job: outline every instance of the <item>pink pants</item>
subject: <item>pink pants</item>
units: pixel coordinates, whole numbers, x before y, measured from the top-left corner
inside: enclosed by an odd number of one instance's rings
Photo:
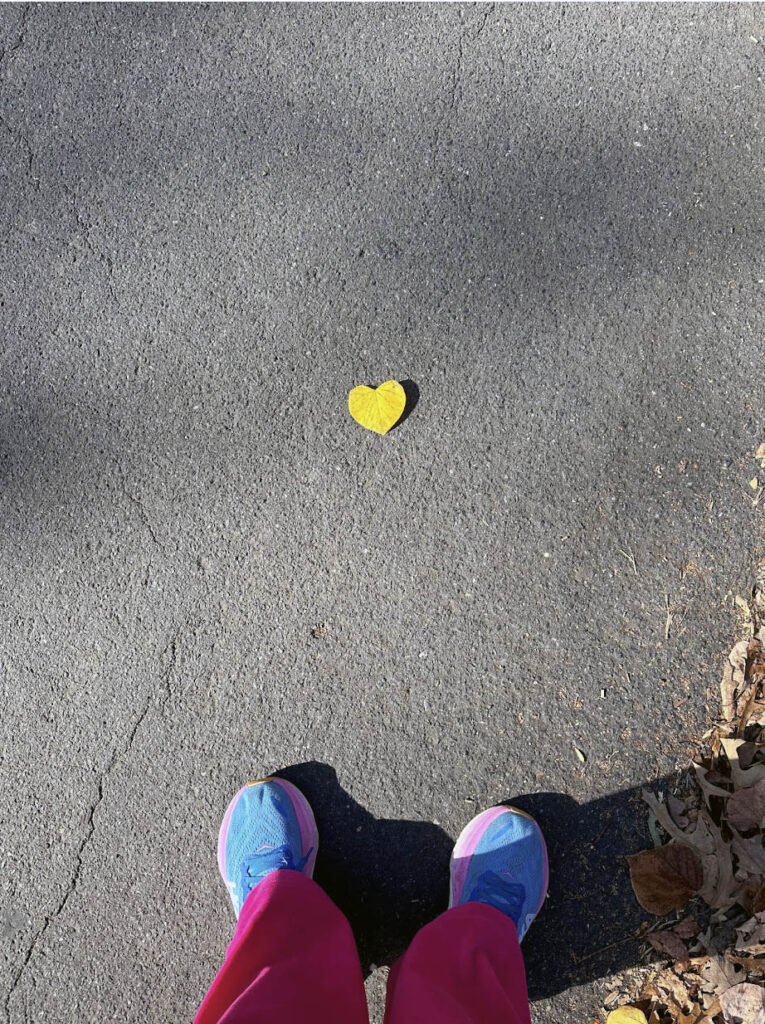
[[[297,871],[274,871],[256,886],[245,902],[224,961],[194,1020],[199,1024],[369,1024],[360,963],[349,923],[320,887]],[[449,910],[419,931],[405,955],[392,968],[389,976],[385,1017],[386,1024],[530,1024],[524,967],[514,923],[497,910],[481,903],[467,903]]]

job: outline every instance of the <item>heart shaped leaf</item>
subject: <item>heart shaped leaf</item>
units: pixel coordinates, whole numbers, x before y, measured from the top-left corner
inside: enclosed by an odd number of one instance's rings
[[[394,380],[388,380],[375,389],[361,384],[349,392],[348,404],[350,415],[362,426],[378,434],[386,434],[403,415],[406,403],[406,393],[400,383]]]

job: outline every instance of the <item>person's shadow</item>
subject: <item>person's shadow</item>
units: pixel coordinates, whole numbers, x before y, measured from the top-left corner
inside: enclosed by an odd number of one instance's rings
[[[353,929],[365,973],[377,966],[392,963],[405,949],[417,930],[445,909],[448,897],[449,863],[453,842],[441,828],[431,823],[389,819],[376,819],[362,807],[340,786],[334,768],[319,762],[307,762],[275,773],[298,786],[312,805],[319,829],[320,845],[314,878],[347,916]]]
[[[550,889],[548,901],[523,942],[530,998],[537,999],[639,963],[637,929],[647,917],[633,898],[624,857],[650,844],[646,830],[646,814],[639,787],[581,805],[568,796],[551,792],[511,798],[506,801],[531,813],[538,821],[546,837],[550,861]],[[374,818],[340,786],[334,768],[319,762],[307,762],[276,773],[299,786],[313,806],[320,832],[320,850],[314,878],[348,917],[354,932],[365,974],[377,966],[389,964],[404,952],[417,930],[446,909],[448,899],[449,861],[454,841],[439,826],[426,822]]]

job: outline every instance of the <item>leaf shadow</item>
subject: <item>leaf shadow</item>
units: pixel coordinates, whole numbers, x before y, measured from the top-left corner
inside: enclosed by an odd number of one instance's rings
[[[401,426],[406,420],[419,402],[420,395],[420,391],[417,383],[410,379],[406,379],[399,382],[404,390],[406,397],[406,402],[403,413],[390,430],[389,433],[393,432]]]

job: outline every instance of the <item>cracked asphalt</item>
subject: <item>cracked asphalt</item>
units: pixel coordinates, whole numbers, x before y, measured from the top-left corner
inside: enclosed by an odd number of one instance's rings
[[[3,5],[0,9],[0,599],[5,627],[0,636],[0,936],[3,1010],[7,1023],[190,1020],[228,943],[232,921],[215,862],[216,829],[229,797],[243,780],[285,767],[316,805],[322,839],[317,876],[353,920],[377,1018],[386,968],[420,924],[444,907],[450,842],[481,806],[517,799],[537,814],[551,843],[551,899],[525,944],[535,1024],[591,1019],[609,975],[639,961],[633,934],[642,919],[631,899],[622,855],[646,844],[640,786],[670,784],[715,708],[721,658],[732,640],[732,597],[745,593],[763,550],[761,476],[752,454],[763,437],[763,91],[765,19],[763,5]],[[349,388],[390,378],[414,381],[420,401],[386,438],[362,432],[345,410]]]

